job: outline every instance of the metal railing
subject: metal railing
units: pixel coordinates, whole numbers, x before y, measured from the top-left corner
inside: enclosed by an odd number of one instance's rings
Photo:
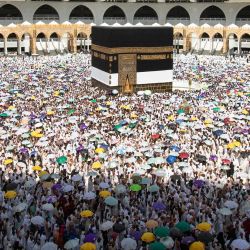
[[[236,18],[236,21],[240,21],[238,22],[242,21],[245,22],[243,21],[250,22],[250,18]]]
[[[158,18],[156,17],[134,17],[134,20],[138,21],[143,20],[154,20],[158,21]]]
[[[0,21],[5,20],[9,20],[7,21],[12,20],[16,20],[21,21],[24,19],[21,17],[0,17]]]
[[[84,20],[93,20],[93,17],[71,17],[70,16],[69,21],[73,21]]]
[[[33,19],[34,21],[43,20],[59,20],[59,16],[55,15],[34,15]]]
[[[125,17],[104,17],[104,20],[125,20]]]
[[[226,18],[216,18],[210,17],[212,18],[200,18],[200,21],[226,21]]]

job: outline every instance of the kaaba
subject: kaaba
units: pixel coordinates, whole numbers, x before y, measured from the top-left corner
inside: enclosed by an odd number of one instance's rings
[[[122,27],[102,26],[94,26],[92,29],[92,44],[91,48],[92,54],[92,85],[110,90],[115,89],[123,93],[131,93],[143,90],[150,90],[154,92],[161,92],[172,91],[173,71],[173,27],[143,26]]]

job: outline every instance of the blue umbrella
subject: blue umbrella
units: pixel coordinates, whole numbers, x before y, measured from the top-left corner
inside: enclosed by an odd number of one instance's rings
[[[176,156],[169,155],[171,156],[168,156],[166,160],[168,162],[166,163],[173,164],[176,160]]]
[[[224,131],[222,130],[217,130],[213,132],[214,135],[218,137],[222,135],[223,133],[224,135]]]
[[[181,148],[175,145],[171,145],[173,146],[170,146],[170,150],[178,152],[182,149]]]

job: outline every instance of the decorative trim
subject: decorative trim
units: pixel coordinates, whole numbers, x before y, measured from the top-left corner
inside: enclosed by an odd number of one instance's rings
[[[166,59],[166,54],[154,54],[156,55],[152,54],[154,55],[140,55],[140,58],[138,59],[143,60],[162,60]]]
[[[107,54],[111,54],[128,53],[164,53],[173,52],[173,46],[154,47],[117,47],[113,48],[105,47],[93,44],[92,45],[92,50],[93,50]]]

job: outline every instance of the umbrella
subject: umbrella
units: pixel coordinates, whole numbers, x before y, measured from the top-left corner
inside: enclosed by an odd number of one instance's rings
[[[185,152],[181,152],[179,155],[179,158],[183,159],[187,159],[189,156],[189,154]]]
[[[73,249],[79,246],[79,239],[75,238],[75,239],[68,240],[64,245],[64,248],[68,250],[69,249]]]
[[[206,244],[206,245],[210,243],[212,240],[213,242],[213,235],[212,237],[211,233],[207,232],[200,232],[197,236],[197,240],[198,240]]]
[[[164,244],[160,242],[153,242],[155,243],[151,243],[149,246],[149,250],[166,250],[166,248]]]
[[[18,205],[14,207],[14,211],[17,212],[21,212],[27,209],[28,205],[25,203],[22,203],[18,204]]]
[[[137,192],[141,190],[141,186],[137,184],[134,184],[130,186],[130,190],[134,192]]]
[[[165,227],[158,227],[154,229],[154,233],[157,237],[161,238],[169,236],[169,232],[170,232],[169,228]]]
[[[10,164],[14,161],[11,159],[7,159],[5,160],[4,160],[3,164],[6,165]]]
[[[174,151],[178,152],[182,149],[181,148],[175,145],[172,145],[172,147],[171,145],[169,149],[172,151]]]
[[[14,191],[7,191],[4,196],[6,199],[14,199],[17,195],[18,194]]]
[[[144,179],[143,177],[140,184],[145,185],[147,185],[151,183],[152,179],[145,177]],[[151,190],[151,192],[152,192],[152,191]]]
[[[125,230],[125,226],[124,223],[118,222],[116,222],[113,226],[113,231],[117,233],[120,233],[124,231]]]
[[[158,192],[160,188],[158,187],[160,186],[154,185],[153,185],[148,188],[149,192]]]
[[[220,209],[219,210],[218,212],[223,215],[227,216],[232,214],[232,211],[228,208],[225,207]]]
[[[154,220],[148,220],[146,223],[146,227],[150,229],[156,228],[158,226],[158,222]]]
[[[36,185],[36,182],[33,180],[30,180],[26,181],[24,185],[26,188],[30,188]]]
[[[53,211],[54,210],[54,206],[52,204],[48,203],[43,205],[42,204],[42,209],[46,211]]]
[[[96,245],[92,243],[88,242],[86,243],[84,243],[84,244],[80,246],[80,250],[96,250]]]
[[[7,184],[5,188],[7,190],[15,190],[17,188],[18,184],[14,182]]]
[[[205,246],[203,242],[197,241],[194,242],[190,245],[189,250],[205,250]]]
[[[177,228],[176,227],[172,227],[170,230],[170,231],[169,235],[174,238],[178,238],[182,236],[182,232]]]
[[[62,156],[60,157],[56,159],[58,160],[56,160],[58,164],[63,164],[67,162],[67,157],[66,156]]]
[[[42,226],[44,223],[44,218],[40,216],[35,216],[31,218],[31,222],[32,224]]]
[[[60,190],[62,187],[62,185],[58,183],[54,184],[51,188],[54,190]]]
[[[224,204],[224,206],[230,209],[235,209],[239,206],[237,202],[236,204],[236,202],[231,200],[227,200]]]
[[[119,184],[115,187],[115,191],[117,194],[121,194],[126,192],[126,187],[124,185],[120,184]]]
[[[100,197],[105,198],[111,196],[111,193],[109,192],[110,191],[104,190],[100,192],[99,195]]]
[[[121,241],[121,245],[122,249],[127,250],[136,250],[137,246],[137,244],[135,240],[131,238],[125,238]]]
[[[147,243],[149,243],[155,241],[155,237],[153,233],[149,232],[145,232],[141,237],[141,240]]]
[[[88,233],[90,234],[85,235],[84,242],[90,242],[94,243],[96,240],[96,235],[92,233]]]
[[[205,184],[203,180],[194,180],[193,185],[197,187],[198,188],[204,187],[202,186]]]
[[[114,206],[118,204],[118,200],[115,198],[111,196],[106,198],[105,198],[104,202],[106,202],[104,203],[110,206]]]
[[[95,161],[92,165],[92,168],[95,169],[99,169],[103,166],[102,165],[98,160],[96,163]]]
[[[161,202],[156,202],[153,204],[153,208],[157,211],[159,212],[160,211],[164,211],[166,209],[166,205]]]
[[[88,210],[83,210],[83,212],[82,210],[80,214],[81,216],[82,217],[87,218],[92,217],[94,213],[92,211]]]
[[[173,164],[176,160],[176,156],[170,155],[169,155],[166,160],[168,162],[166,163]]]
[[[101,182],[99,185],[100,188],[105,189],[109,188],[109,184],[105,182]]]
[[[68,193],[66,192],[70,192],[74,190],[74,186],[66,184],[67,185],[63,186],[63,190],[62,188],[63,192]]]
[[[211,230],[211,224],[210,224],[206,222],[202,222],[204,223],[200,223],[196,226],[196,230],[197,229],[200,231],[207,232]]]
[[[190,231],[190,224],[184,221],[182,221],[178,222],[175,226],[177,228],[182,232],[184,232],[182,233],[186,232]]]
[[[50,242],[46,242],[41,248],[41,250],[57,250],[58,249],[58,245],[54,244],[56,243]]]
[[[168,249],[169,249],[173,248],[174,244],[174,240],[170,237],[166,237],[161,239],[160,238],[160,242]]]
[[[185,245],[189,245],[195,241],[195,238],[191,236],[185,236],[187,237],[183,237],[181,241],[181,244]]]
[[[105,222],[100,225],[100,229],[103,231],[105,231],[109,230],[113,227],[114,223],[110,221],[107,221]]]
[[[240,250],[248,250],[250,246],[250,245],[246,240],[240,239],[235,239],[231,244],[231,246]]]
[[[95,199],[96,195],[95,193],[90,191],[90,192],[85,193],[83,197],[84,200],[91,200]]]
[[[82,176],[81,176],[78,174],[72,176],[72,180],[75,182],[77,182],[81,180],[82,180]]]

